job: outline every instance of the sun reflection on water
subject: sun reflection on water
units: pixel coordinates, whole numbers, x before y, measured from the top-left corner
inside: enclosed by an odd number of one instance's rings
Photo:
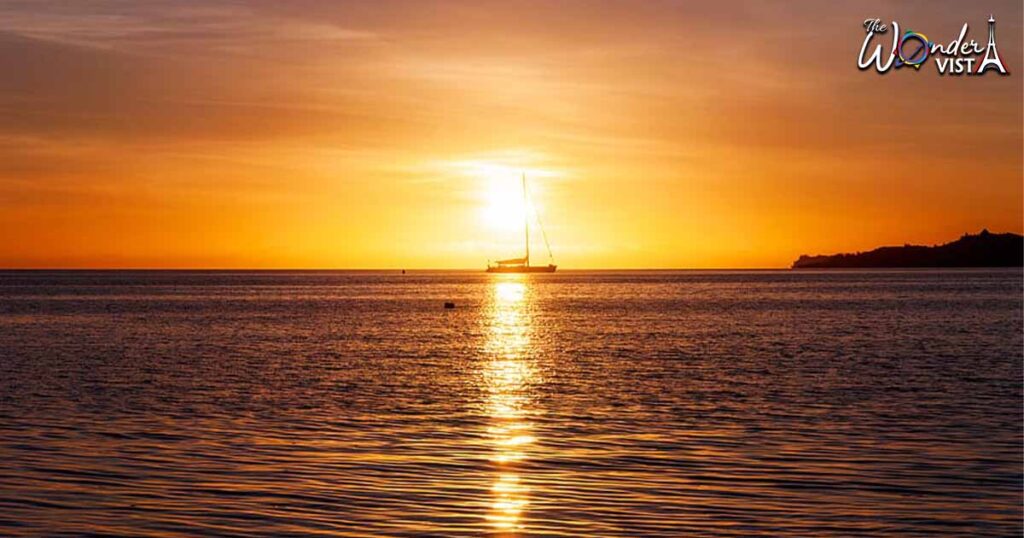
[[[491,419],[488,435],[493,449],[490,460],[496,469],[496,476],[491,489],[491,505],[486,518],[495,530],[509,535],[525,531],[521,515],[527,509],[529,489],[523,482],[518,469],[528,456],[528,449],[537,439],[531,434],[529,387],[534,378],[533,366],[526,352],[530,344],[531,328],[527,297],[528,291],[525,275],[500,275],[493,283],[488,320],[487,362],[484,368],[483,378],[489,393],[487,410]]]

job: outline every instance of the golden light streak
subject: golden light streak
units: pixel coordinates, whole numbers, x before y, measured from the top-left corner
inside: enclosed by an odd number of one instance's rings
[[[533,412],[529,395],[529,386],[535,376],[527,353],[531,331],[527,282],[523,275],[500,275],[495,277],[492,287],[488,320],[489,339],[485,350],[489,357],[484,369],[482,379],[489,391],[488,410],[493,424],[487,429],[493,451],[489,459],[497,468],[497,475],[491,489],[492,497],[489,511],[484,517],[495,530],[507,535],[514,535],[526,530],[521,517],[529,504],[528,491],[517,471],[517,464],[529,458],[529,448],[538,441],[530,432],[531,426],[529,418]]]

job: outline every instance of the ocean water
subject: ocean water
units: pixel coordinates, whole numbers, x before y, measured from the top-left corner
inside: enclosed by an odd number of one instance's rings
[[[354,536],[1020,536],[1022,532],[1022,326],[1023,274],[1017,270],[773,272],[562,272],[551,275],[493,275],[471,272],[0,272],[0,535]]]

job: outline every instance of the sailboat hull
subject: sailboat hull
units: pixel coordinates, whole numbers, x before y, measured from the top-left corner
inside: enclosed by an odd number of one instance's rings
[[[491,266],[487,267],[486,272],[491,273],[552,273],[556,271],[557,266],[552,264],[544,266]]]

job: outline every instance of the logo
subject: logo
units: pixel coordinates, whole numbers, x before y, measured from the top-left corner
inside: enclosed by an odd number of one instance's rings
[[[873,65],[879,73],[885,73],[893,69],[908,67],[918,70],[925,64],[930,57],[934,59],[939,75],[981,75],[991,70],[995,70],[1003,76],[1008,74],[997,51],[995,33],[995,18],[990,15],[988,22],[988,44],[983,48],[975,39],[967,40],[969,25],[964,23],[958,36],[946,44],[933,42],[924,33],[907,29],[901,33],[898,22],[892,21],[891,51],[887,56],[883,51],[883,44],[876,45],[870,55],[866,57],[867,52],[876,35],[888,33],[889,28],[878,19],[866,19],[863,24],[866,34],[858,60],[858,69],[867,70]]]

